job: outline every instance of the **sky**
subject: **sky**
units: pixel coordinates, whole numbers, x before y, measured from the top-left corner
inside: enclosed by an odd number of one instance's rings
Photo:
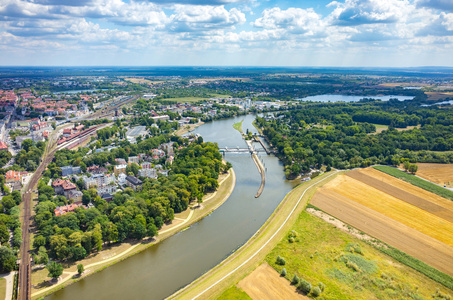
[[[0,0],[0,66],[266,66],[315,67],[319,66],[340,67],[390,67],[453,66],[453,0],[292,0],[44,0]]]

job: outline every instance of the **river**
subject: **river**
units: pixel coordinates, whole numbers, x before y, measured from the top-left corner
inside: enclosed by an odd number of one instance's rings
[[[265,189],[259,198],[253,198],[260,185],[260,175],[249,154],[226,154],[225,159],[233,164],[237,179],[235,188],[231,196],[223,205],[200,221],[192,225],[187,229],[123,261],[85,278],[47,297],[52,300],[105,299],[163,299],[194,280],[222,261],[247,241],[265,222],[292,187],[291,183],[285,180],[283,165],[275,156],[260,155],[267,169]],[[255,117],[250,115],[207,123],[197,128],[194,132],[201,134],[205,141],[217,142],[219,147],[240,148],[247,147],[239,132],[231,126],[244,118],[243,129],[257,132],[252,123]],[[254,144],[257,149],[260,145]]]

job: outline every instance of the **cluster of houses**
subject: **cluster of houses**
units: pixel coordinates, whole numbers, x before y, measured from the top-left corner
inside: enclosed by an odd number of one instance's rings
[[[24,132],[28,132],[28,134],[21,136],[16,136],[16,144],[21,148],[23,141],[27,139],[31,139],[35,142],[43,141],[48,138],[50,133],[53,129],[50,122],[42,121],[38,118],[34,118],[28,120],[22,121],[18,121],[13,124],[13,127]]]
[[[31,177],[32,173],[28,173],[27,171],[18,171],[10,170],[6,172],[5,177],[5,182],[11,192],[14,191],[20,191],[24,185],[28,182]]]
[[[112,195],[126,187],[130,187],[135,191],[141,190],[143,182],[137,177],[127,174],[126,168],[134,163],[140,166],[137,176],[141,177],[157,179],[159,174],[167,177],[169,170],[165,170],[162,165],[158,164],[154,165],[150,162],[156,157],[165,157],[166,153],[173,154],[172,142],[167,144],[161,145],[160,149],[154,149],[151,155],[141,154],[137,156],[130,156],[127,163],[125,159],[119,158],[115,159],[116,163],[113,168],[114,173],[109,173],[107,168],[100,166],[91,166],[87,168],[86,173],[83,174],[82,169],[77,166],[67,166],[61,167],[63,179],[56,179],[51,183],[56,195],[62,195],[75,204],[62,206],[55,209],[55,215],[63,215],[68,212],[74,211],[78,207],[87,208],[81,204],[83,194],[71,180],[75,181],[82,180],[83,184],[83,189],[87,190],[92,188],[96,189],[98,196],[109,202],[114,199]],[[174,156],[170,156],[171,162]]]

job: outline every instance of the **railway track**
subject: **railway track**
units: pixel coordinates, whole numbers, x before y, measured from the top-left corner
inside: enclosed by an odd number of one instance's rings
[[[30,227],[32,220],[31,215],[33,190],[38,183],[46,167],[52,160],[56,151],[56,149],[46,155],[29,182],[27,190],[22,195],[24,204],[24,208],[22,234],[22,243],[20,251],[19,277],[18,292],[18,299],[23,300],[31,299],[31,283],[30,279],[31,275],[30,246]]]

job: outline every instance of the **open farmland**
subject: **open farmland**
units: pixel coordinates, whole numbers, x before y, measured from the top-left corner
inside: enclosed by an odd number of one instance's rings
[[[448,200],[373,169],[369,168],[364,170],[356,170],[338,177],[318,191],[313,198],[311,203],[328,213],[357,228],[395,247],[448,274],[453,276],[453,231],[453,203]]]
[[[424,163],[417,163],[418,168],[417,175],[432,182],[436,183],[440,185],[447,185],[447,187],[453,188],[453,164],[446,164]]]

